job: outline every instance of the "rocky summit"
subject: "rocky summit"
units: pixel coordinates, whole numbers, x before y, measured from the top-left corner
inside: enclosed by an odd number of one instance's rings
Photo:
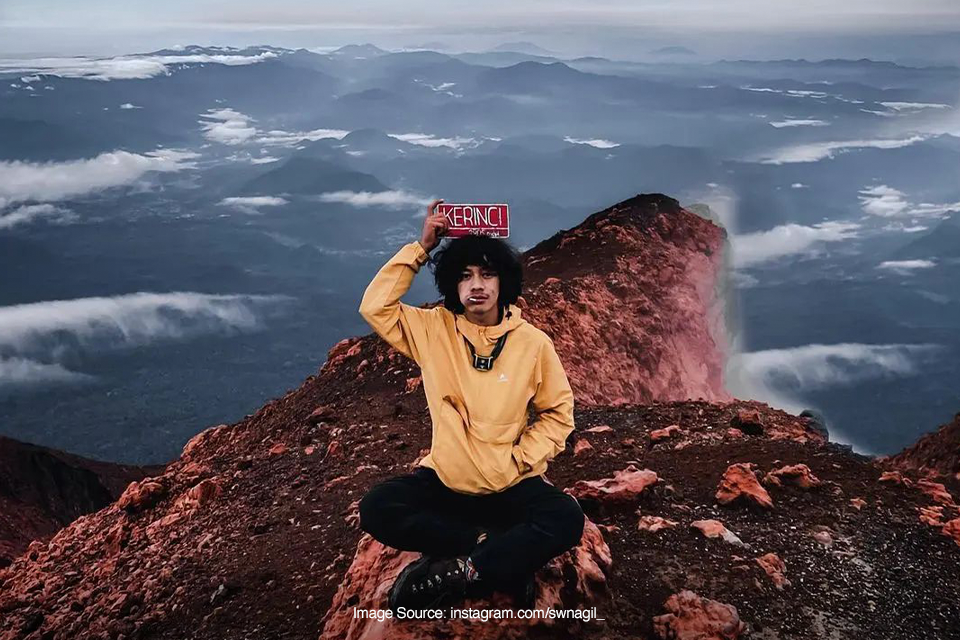
[[[478,620],[374,620],[356,617],[355,610],[383,611],[389,582],[416,555],[385,547],[358,529],[358,500],[374,482],[409,471],[429,447],[430,424],[418,368],[374,335],[346,338],[332,348],[319,373],[236,424],[217,425],[193,437],[178,460],[134,478],[106,504],[81,500],[82,514],[55,532],[38,530],[34,542],[20,544],[12,564],[0,570],[0,640],[137,639],[424,638],[783,639],[821,638],[956,639],[960,612],[960,513],[954,428],[897,458],[875,460],[830,442],[814,419],[731,397],[723,388],[725,232],[662,194],[642,194],[592,215],[525,252],[524,317],[551,335],[575,392],[576,429],[547,472],[547,480],[578,498],[588,518],[581,543],[539,571],[536,609],[596,611],[590,619]],[[41,494],[25,494],[17,509],[45,509]],[[463,605],[481,609],[507,607],[497,598]]]

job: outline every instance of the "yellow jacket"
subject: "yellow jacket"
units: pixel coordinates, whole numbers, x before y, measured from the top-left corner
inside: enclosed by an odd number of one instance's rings
[[[501,491],[528,477],[544,474],[549,460],[565,449],[565,440],[574,428],[574,398],[566,375],[550,336],[521,318],[521,309],[510,304],[499,325],[481,327],[439,305],[428,310],[399,302],[429,256],[417,240],[404,245],[378,272],[365,291],[359,310],[361,315],[386,342],[419,364],[432,423],[431,451],[418,464],[434,469],[446,486],[461,493],[484,494]],[[510,331],[503,348],[490,371],[475,370],[465,336],[479,355],[490,355],[499,336]],[[531,401],[537,414],[536,422],[527,426],[527,410]]]

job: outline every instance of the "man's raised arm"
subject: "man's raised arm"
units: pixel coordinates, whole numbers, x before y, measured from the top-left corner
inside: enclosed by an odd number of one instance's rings
[[[438,317],[435,309],[424,309],[400,302],[400,298],[408,291],[416,274],[429,258],[429,253],[439,244],[441,235],[445,235],[448,225],[444,215],[436,211],[436,205],[444,201],[438,198],[430,204],[425,218],[421,239],[404,245],[378,272],[367,288],[362,299],[359,312],[378,335],[404,355],[421,364],[421,350],[427,347],[431,320]]]
[[[366,289],[358,311],[378,335],[403,354],[417,362],[421,362],[420,350],[426,345],[428,316],[433,314],[433,310],[420,308],[400,302],[400,298],[408,291],[416,275],[430,257],[418,240],[403,246],[378,272]]]

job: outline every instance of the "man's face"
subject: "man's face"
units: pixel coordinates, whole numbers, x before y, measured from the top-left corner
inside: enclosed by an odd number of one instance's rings
[[[465,309],[475,315],[481,315],[492,309],[496,311],[499,294],[499,277],[496,271],[488,267],[469,265],[461,273],[458,288],[459,298]]]

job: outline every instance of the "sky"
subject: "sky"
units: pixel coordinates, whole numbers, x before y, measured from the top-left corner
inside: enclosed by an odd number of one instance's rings
[[[1,0],[0,5],[0,55],[107,55],[181,44],[273,44],[279,46],[330,46],[369,41],[389,49],[439,43],[458,51],[474,51],[516,39],[528,40],[572,56],[598,52],[588,46],[605,39],[606,53],[629,51],[638,41],[667,46],[685,35],[695,44],[706,35],[708,52],[735,51],[737,43],[748,54],[743,35],[748,35],[752,47],[790,46],[783,36],[816,50],[817,37],[837,39],[841,33],[876,39],[898,35],[942,37],[948,31],[960,38],[960,0],[734,0],[627,0],[588,2],[541,0],[405,0],[355,0],[344,2],[297,0],[164,0]],[[930,49],[929,43],[908,48],[903,55]]]

